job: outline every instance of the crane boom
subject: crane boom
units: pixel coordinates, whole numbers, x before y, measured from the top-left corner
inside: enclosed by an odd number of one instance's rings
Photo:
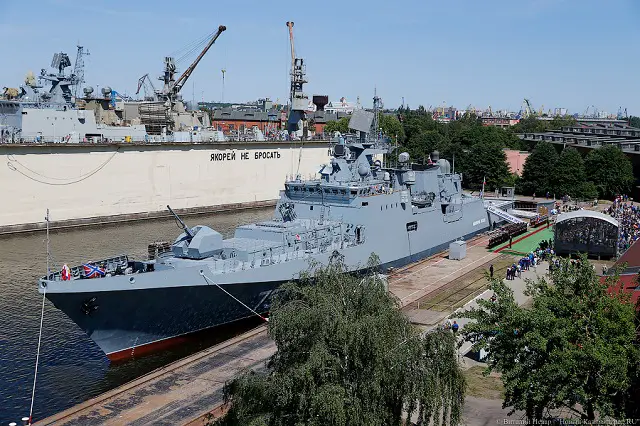
[[[146,85],[148,84],[150,87],[153,93],[157,92],[150,78],[148,73],[139,78],[138,83],[137,91],[135,93],[136,95],[139,94],[140,90],[144,85],[145,89],[145,93],[146,91]]]
[[[293,29],[294,23],[293,21],[289,21],[285,23],[289,30],[290,45],[291,53],[291,75],[293,76],[295,69],[295,59],[294,38]],[[294,94],[293,88],[291,88],[290,93],[290,101],[293,102],[293,98]]]
[[[187,69],[178,79],[173,85],[171,89],[172,94],[177,94],[181,89],[184,85],[202,58],[207,52],[210,48],[215,42],[222,32],[226,31],[226,26],[220,24],[218,30],[209,42],[191,65]]]

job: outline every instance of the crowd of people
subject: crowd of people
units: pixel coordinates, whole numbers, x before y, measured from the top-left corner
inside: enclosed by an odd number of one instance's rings
[[[533,267],[537,266],[541,260],[551,260],[555,254],[549,243],[545,241],[541,246],[534,251],[530,252],[527,256],[522,257],[517,263],[513,263],[510,267],[507,268],[506,275],[506,280],[512,280],[517,277],[520,278],[522,271],[526,271]]]
[[[618,245],[618,249],[620,253],[626,251],[640,236],[640,210],[627,195],[622,195],[615,198],[611,206],[605,211],[611,216],[615,218],[619,222]]]

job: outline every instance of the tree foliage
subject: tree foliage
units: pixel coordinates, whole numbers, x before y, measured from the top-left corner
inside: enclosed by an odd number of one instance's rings
[[[349,117],[344,117],[339,120],[329,121],[326,124],[324,128],[324,133],[331,134],[337,131],[341,133],[348,133],[349,129],[348,127],[349,123]]]
[[[563,126],[574,126],[577,122],[575,118],[567,116],[556,116],[549,120],[542,120],[535,116],[531,116],[526,118],[522,118],[517,124],[512,127],[512,131],[516,133],[540,133],[555,130],[561,130]]]
[[[614,146],[608,145],[601,148],[592,150],[587,156],[585,160],[586,169],[588,170],[588,177],[595,185],[600,197],[605,198],[612,198],[619,194],[628,194],[635,180],[631,160],[621,150]]]
[[[462,335],[467,339],[475,341],[475,349],[484,348],[488,351],[488,370],[500,371],[505,387],[504,406],[516,410],[524,410],[529,419],[542,419],[550,409],[565,408],[587,420],[593,420],[597,415],[621,417],[637,403],[632,398],[631,388],[639,357],[638,348],[634,343],[636,336],[634,321],[635,311],[626,293],[608,292],[608,287],[618,280],[614,275],[603,284],[586,258],[582,256],[577,264],[562,259],[560,268],[554,268],[548,280],[528,281],[527,290],[534,300],[532,308],[522,308],[515,302],[512,291],[500,280],[492,280],[491,287],[498,297],[496,303],[479,299],[479,307],[465,312],[466,317],[475,320],[466,325]]]
[[[463,175],[465,179],[472,182],[471,187],[476,189],[482,187],[483,178],[487,177],[485,190],[492,190],[501,187],[508,181],[510,174],[508,166],[506,162],[506,156],[499,142],[487,141],[476,143],[464,158],[464,171]]]
[[[629,124],[631,127],[640,128],[640,117],[634,116],[630,116],[629,119]]]
[[[381,114],[379,118],[380,120],[380,127],[382,130],[383,134],[388,136],[394,141],[400,142],[404,140],[405,135],[403,127],[401,123],[395,115]]]
[[[465,382],[458,365],[455,339],[452,334],[440,331],[422,337],[400,311],[397,300],[387,292],[376,274],[364,278],[346,274],[341,261],[334,261],[327,266],[313,269],[313,274],[304,274],[300,282],[285,284],[274,298],[269,325],[269,334],[277,344],[277,352],[269,361],[265,371],[247,373],[235,379],[225,387],[225,399],[231,406],[225,417],[216,421],[217,425],[339,425],[367,426],[402,424],[404,415],[416,414],[423,422],[434,416],[435,424],[447,421],[450,425],[460,424]],[[377,260],[372,256],[368,266],[375,270]]]
[[[558,154],[555,148],[551,143],[544,141],[540,141],[527,158],[523,167],[522,177],[519,187],[516,189],[526,195],[530,195],[534,193],[543,194],[548,191],[552,191],[551,172],[555,167],[558,160]]]
[[[598,194],[596,188],[591,182],[587,182],[587,177],[585,169],[584,161],[578,151],[571,147],[567,147],[561,153],[550,174],[550,183],[551,193],[555,194],[559,197],[566,195],[576,198],[589,199],[597,198]]]

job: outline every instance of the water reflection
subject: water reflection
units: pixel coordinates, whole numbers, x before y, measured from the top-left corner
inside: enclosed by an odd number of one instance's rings
[[[259,325],[260,319],[251,319],[199,333],[179,346],[129,362],[111,365],[99,348],[71,321],[47,301],[45,307],[42,342],[34,416],[36,420],[60,411],[134,379],[155,369],[226,339],[242,331]],[[45,274],[46,256],[44,232],[36,234],[0,237],[0,421],[15,421],[28,414],[36,353],[42,299],[37,290],[37,279]],[[53,262],[58,268],[64,263],[75,265],[91,260],[126,253],[140,259],[147,257],[147,244],[160,240],[173,240],[181,231],[173,219],[167,219],[64,230],[51,231],[50,243]],[[184,218],[188,225],[204,224],[210,226],[228,237],[238,225],[263,220],[272,216],[273,208],[210,215],[192,216]]]

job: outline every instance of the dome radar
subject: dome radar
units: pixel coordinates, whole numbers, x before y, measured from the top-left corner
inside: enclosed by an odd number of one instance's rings
[[[408,163],[410,159],[410,157],[409,153],[405,152],[403,152],[399,154],[398,159],[400,163]]]

